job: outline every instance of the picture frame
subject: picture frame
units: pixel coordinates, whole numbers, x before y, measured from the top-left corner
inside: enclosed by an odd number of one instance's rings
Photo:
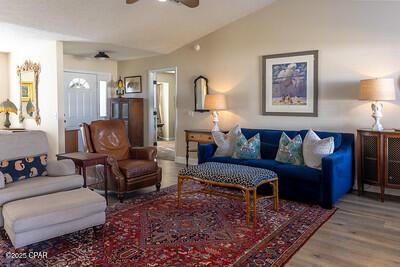
[[[142,93],[142,76],[130,76],[124,78],[125,90],[125,94],[134,93]]]
[[[34,87],[33,82],[21,82],[21,102],[25,102],[34,101]]]
[[[268,55],[262,56],[262,115],[285,116],[293,116],[318,117],[318,50],[311,50],[299,52]]]

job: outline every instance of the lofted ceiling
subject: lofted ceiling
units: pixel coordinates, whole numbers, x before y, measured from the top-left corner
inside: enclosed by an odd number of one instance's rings
[[[100,50],[108,51],[114,59],[123,59],[143,57],[169,53],[240,18],[258,10],[270,4],[273,0],[200,0],[200,7],[192,9],[172,1],[162,2],[155,0],[141,0],[134,4],[126,5],[124,0],[0,0],[0,22],[25,27],[33,28],[37,32],[36,36],[40,38],[40,32],[46,33],[46,39],[52,33],[64,42],[64,53],[80,56],[90,56]]]

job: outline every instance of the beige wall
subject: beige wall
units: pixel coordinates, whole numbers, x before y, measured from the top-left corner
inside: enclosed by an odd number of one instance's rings
[[[192,117],[190,114],[193,109],[193,79],[199,75],[205,75],[209,80],[211,92],[224,92],[227,96],[229,111],[222,112],[220,120],[223,128],[228,128],[238,123],[243,127],[252,127],[286,129],[301,129],[312,128],[326,130],[354,132],[358,127],[371,127],[370,103],[357,100],[359,80],[370,77],[394,77],[398,82],[400,67],[400,21],[398,17],[400,2],[392,1],[305,0],[278,0],[270,6],[225,27],[168,55],[118,63],[119,74],[124,75],[134,73],[147,77],[148,70],[174,66],[178,67],[178,87],[177,106],[178,110],[177,155],[182,157],[185,153],[184,129],[212,127],[210,115],[197,113]],[[320,50],[319,71],[319,114],[318,118],[265,116],[261,116],[261,56],[270,54],[301,51],[314,49]],[[383,123],[387,128],[400,127],[398,116],[400,111],[399,100],[385,104]],[[194,51],[193,46],[196,42],[202,46],[199,52]],[[147,90],[147,78],[143,79],[144,90]]]
[[[175,74],[169,73],[157,73],[157,79],[156,77],[157,82],[163,82],[168,83],[169,87],[168,102],[168,125],[166,125],[164,133],[166,137],[170,139],[174,139],[175,135],[176,112],[175,97],[175,86],[176,81]]]
[[[111,73],[112,77],[114,81],[118,80],[117,71],[117,62],[113,60],[103,60],[89,59],[68,55],[64,55],[64,70],[70,70],[85,71],[101,73]]]
[[[10,116],[12,121],[12,127],[23,127],[30,130],[42,130],[46,132],[49,140],[49,157],[54,158],[56,154],[64,151],[64,142],[65,138],[64,133],[64,104],[63,97],[64,93],[63,84],[63,47],[61,42],[53,41],[43,41],[35,40],[25,45],[18,45],[9,54],[9,62],[10,100],[19,106],[20,93],[19,86],[19,80],[16,73],[17,66],[22,65],[27,59],[41,64],[41,70],[38,88],[39,91],[38,96],[41,119],[41,125],[37,126],[34,119],[25,119],[22,124],[19,123],[17,114]]]
[[[0,103],[6,100],[9,96],[9,64],[8,53],[1,53],[0,51]],[[5,119],[4,114],[0,114],[0,128],[2,128]]]

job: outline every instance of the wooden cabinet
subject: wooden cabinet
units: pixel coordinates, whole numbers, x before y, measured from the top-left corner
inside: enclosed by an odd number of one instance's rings
[[[144,105],[143,98],[113,98],[111,101],[111,113],[110,115],[111,119],[120,119],[124,120],[126,129],[131,146],[143,146],[144,142]]]
[[[385,188],[395,188],[400,189],[400,131],[387,130],[379,132],[361,129],[357,131],[357,156],[358,172],[357,179],[359,194],[361,194],[364,190],[364,184],[368,184],[375,185],[380,187],[380,197],[381,201],[384,201]]]

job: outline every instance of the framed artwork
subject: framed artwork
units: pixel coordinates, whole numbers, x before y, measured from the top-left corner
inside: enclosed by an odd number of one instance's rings
[[[21,101],[24,102],[34,101],[34,92],[33,87],[34,89],[33,82],[21,82]]]
[[[318,50],[271,55],[262,56],[262,115],[287,116],[301,116],[318,117]]]
[[[124,78],[125,86],[125,92],[126,94],[133,93],[142,93],[142,83],[141,76],[129,76],[131,77],[126,77]]]

